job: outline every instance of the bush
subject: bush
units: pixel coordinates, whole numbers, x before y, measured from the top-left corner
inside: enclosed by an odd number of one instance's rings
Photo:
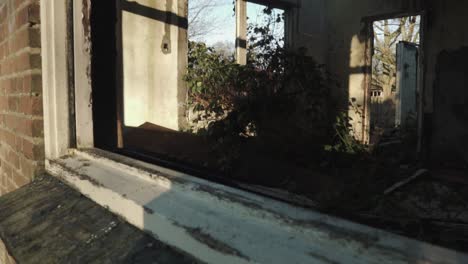
[[[306,55],[306,50],[289,51],[282,47],[281,40],[269,36],[269,25],[261,27],[250,26],[251,35],[247,65],[238,65],[234,58],[221,55],[204,43],[190,42],[188,70],[185,79],[188,85],[188,108],[198,113],[198,117],[192,125],[192,129],[198,121],[206,124],[200,129],[194,129],[216,142],[216,147],[222,147],[230,150],[231,154],[221,160],[236,160],[240,154],[243,142],[254,141],[258,148],[275,153],[297,153],[301,155],[312,148],[323,149],[323,144],[329,140],[332,127],[330,121],[332,105],[329,94],[329,80],[322,66]]]

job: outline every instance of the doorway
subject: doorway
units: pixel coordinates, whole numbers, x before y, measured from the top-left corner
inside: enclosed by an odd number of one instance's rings
[[[417,137],[419,103],[419,96],[421,88],[420,81],[420,68],[421,61],[420,57],[421,47],[421,15],[413,15],[372,21],[372,77],[368,88],[369,118],[369,145],[375,145],[400,138],[403,134]]]

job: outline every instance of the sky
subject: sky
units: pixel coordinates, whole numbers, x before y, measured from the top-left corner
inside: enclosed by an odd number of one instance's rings
[[[379,40],[383,40],[384,36],[384,32],[383,32],[376,27],[376,24],[379,23],[379,25],[386,20],[375,21],[374,24],[375,38],[378,38]],[[391,32],[395,32],[398,29],[399,21],[398,19],[390,19],[389,22],[389,27]],[[414,29],[418,30],[420,29],[421,17],[422,16],[416,16],[416,28]],[[419,40],[419,36],[416,40],[416,44],[419,44],[420,38]],[[399,37],[398,40],[399,42],[401,39],[401,37]]]
[[[234,46],[236,27],[235,22],[235,18],[233,8],[233,0],[213,0],[217,2],[215,7],[209,9],[205,11],[203,15],[209,18],[210,22],[215,23],[216,25],[216,29],[203,39],[208,45],[212,45],[217,42],[223,42],[227,41],[232,43]],[[249,19],[248,22],[250,23],[254,23],[256,22],[261,23],[262,19],[262,11],[265,7],[264,6],[248,2],[247,7],[247,15]],[[278,10],[274,10],[277,12],[283,12]]]

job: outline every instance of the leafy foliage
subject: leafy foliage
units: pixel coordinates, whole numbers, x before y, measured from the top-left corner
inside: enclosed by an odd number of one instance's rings
[[[331,145],[325,145],[325,150],[350,154],[365,154],[367,151],[367,147],[355,138],[352,124],[352,118],[345,112],[337,112],[335,123],[333,124],[334,136]],[[356,113],[361,114],[358,107],[354,103],[354,98],[349,104],[350,108],[354,109]]]
[[[313,150],[323,151],[323,144],[335,141],[330,136],[332,132],[332,110],[334,105],[330,97],[330,81],[322,65],[317,64],[311,57],[307,56],[305,49],[290,51],[283,47],[284,39],[273,36],[271,24],[249,26],[249,45],[247,66],[237,64],[234,57],[227,57],[220,54],[214,49],[202,43],[193,42],[189,43],[189,60],[188,69],[185,79],[188,85],[188,107],[199,113],[197,122],[204,122],[209,119],[213,121],[207,123],[198,133],[207,136],[216,143],[214,147],[220,149],[224,156],[220,157],[220,167],[228,171],[245,150],[247,143],[255,146],[255,151],[285,155],[292,160]],[[341,138],[348,137],[345,133],[349,120],[341,116],[335,128]],[[283,17],[278,15],[269,20],[272,24],[280,21]],[[336,150],[350,150],[351,145],[344,148],[336,146]],[[269,9],[265,9],[266,14],[271,14]]]

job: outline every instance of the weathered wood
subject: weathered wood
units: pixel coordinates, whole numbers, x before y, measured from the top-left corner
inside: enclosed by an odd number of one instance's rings
[[[45,176],[18,190],[0,198],[0,237],[5,243],[11,255],[16,259],[17,263],[139,263],[193,263],[197,261],[169,247],[130,225],[111,213],[75,191],[52,176]]]

